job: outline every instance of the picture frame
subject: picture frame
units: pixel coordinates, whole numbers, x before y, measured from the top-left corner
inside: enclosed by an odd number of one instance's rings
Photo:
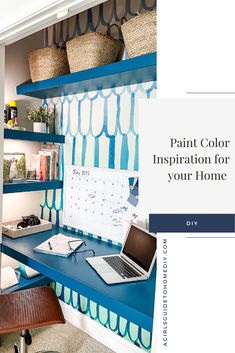
[[[26,177],[26,164],[25,153],[15,152],[17,153],[4,153],[3,168],[3,182],[5,183],[9,183],[13,182],[14,179],[25,179]]]

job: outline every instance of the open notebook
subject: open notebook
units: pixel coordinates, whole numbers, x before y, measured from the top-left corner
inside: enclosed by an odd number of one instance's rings
[[[4,290],[19,283],[19,281],[17,277],[14,269],[8,266],[9,267],[6,267],[2,268],[1,273],[1,286],[0,286],[2,290]]]
[[[37,252],[60,256],[65,257],[67,257],[75,251],[78,247],[82,245],[83,241],[83,240],[72,237],[67,236],[61,233],[58,234],[53,236],[33,249],[35,250],[33,251]]]

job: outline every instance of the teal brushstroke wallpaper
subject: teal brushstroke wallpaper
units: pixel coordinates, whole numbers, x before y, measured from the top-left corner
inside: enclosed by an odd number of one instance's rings
[[[113,332],[146,351],[150,351],[151,345],[151,333],[120,316],[113,312],[89,299],[70,289],[58,283],[52,282],[51,286],[54,290],[58,298],[65,302],[67,304],[71,306],[76,310],[89,317]]]
[[[66,164],[138,171],[138,152],[139,146],[138,119],[143,119],[138,114],[138,100],[145,98],[150,99],[156,97],[156,82],[149,82],[140,84],[81,93],[76,95],[47,99],[42,102],[56,112],[56,132],[65,135],[66,139],[65,145],[61,145],[60,152],[59,177],[62,181],[64,177],[64,169]],[[120,21],[123,16],[129,18],[136,15],[137,11],[141,13],[156,7],[156,1],[148,0],[112,0],[98,6],[52,27],[45,31],[44,39],[45,45],[59,44],[78,35],[91,31],[110,32],[110,24],[117,24],[111,27],[116,33],[116,37],[121,38]],[[146,351],[151,351],[151,333],[122,317],[76,292],[54,281],[51,285],[55,292],[57,297],[78,311],[89,317],[113,332]],[[41,217],[51,221],[58,225],[63,225],[63,189],[53,191],[46,191],[41,204]],[[105,241],[112,241],[109,239],[104,239],[101,234],[87,234],[92,237],[98,237]],[[81,234],[82,230],[72,229],[76,234]],[[124,58],[128,57],[126,52]]]
[[[64,166],[72,164],[86,166],[106,168],[113,168],[127,170],[138,170],[138,150],[139,142],[137,105],[138,99],[149,98],[154,98],[156,95],[156,82],[149,82],[136,85],[107,89],[99,91],[82,93],[77,95],[53,98],[44,101],[44,104],[55,110],[58,117],[56,127],[57,132],[66,136],[66,144],[60,146],[59,178],[63,181],[64,175]],[[62,225],[63,195],[63,190],[56,191],[46,191],[44,200],[41,205],[41,216],[53,221],[57,225]]]
[[[58,132],[66,135],[66,144],[61,146],[60,153],[59,178],[63,179],[65,165],[69,164],[133,170],[138,170],[138,118],[137,107],[139,98],[156,98],[156,81],[132,86],[128,86],[100,91],[79,94],[73,96],[54,98],[44,101],[45,104],[56,110],[58,119],[57,124]],[[70,305],[76,310],[88,316],[144,350],[149,351],[151,347],[151,333],[119,316],[87,298],[58,283],[51,283],[59,299]],[[63,204],[63,191],[57,190],[55,191],[46,191],[44,199],[41,205],[42,217],[63,226],[62,216]],[[102,239],[102,234],[96,235],[89,234],[89,236],[98,236]],[[79,234],[82,230],[73,230]]]

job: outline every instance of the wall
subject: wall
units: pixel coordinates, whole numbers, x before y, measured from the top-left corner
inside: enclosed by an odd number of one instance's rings
[[[3,111],[4,103],[4,88],[5,68],[5,47],[2,45],[0,45],[0,96],[0,111]],[[1,157],[0,174],[0,181],[1,185],[0,196],[0,224],[2,224],[2,204],[3,176],[3,162]],[[3,153],[3,121],[1,121],[0,126],[0,154],[2,157]],[[0,226],[0,240],[2,243],[2,226]],[[0,252],[0,264],[2,260],[2,255]],[[0,275],[0,282],[1,280],[1,273]]]
[[[50,27],[45,30],[45,40],[44,44],[45,46],[58,44],[59,46],[63,45],[67,41],[73,38],[89,32],[97,32],[109,34],[116,39],[121,39],[122,35],[120,27],[123,20],[133,18],[139,13],[145,12],[156,8],[156,0],[110,0],[92,8],[87,11],[78,14],[66,20],[60,22]]]
[[[66,141],[65,145],[61,145],[59,175],[63,180],[64,169],[64,165],[70,164],[131,170],[138,170],[138,145],[139,141],[138,132],[138,126],[137,103],[139,98],[150,98],[155,97],[156,83],[153,82],[143,84],[121,87],[79,94],[70,96],[48,99],[44,103],[51,107],[55,107],[59,119],[57,122],[57,131],[66,136]],[[63,219],[63,191],[60,190],[56,191],[47,191],[42,202],[42,216],[58,224],[62,225]]]
[[[61,146],[60,157],[62,162],[60,166],[60,176],[63,180],[65,164],[72,164],[109,168],[138,170],[138,145],[139,141],[138,128],[138,113],[137,108],[139,98],[156,98],[156,81],[142,84],[115,88],[50,99],[47,99],[44,103],[56,109],[58,118],[57,125],[57,131],[66,136],[66,144]],[[127,0],[113,0],[58,25],[48,30],[48,43],[60,43],[84,32],[95,30],[105,32],[109,23],[119,23],[122,16],[133,17],[137,11],[142,12],[154,5],[155,1],[136,0],[135,2]],[[144,350],[149,351],[151,347],[151,333],[135,324],[128,321],[125,317],[121,317],[78,293],[58,283],[52,283],[56,296],[76,310],[88,316],[100,324]],[[51,220],[57,224],[63,225],[63,191],[47,191],[41,204],[42,216],[46,219]]]
[[[45,103],[55,106],[59,118],[58,125],[60,132],[66,136],[66,143],[61,149],[61,156],[60,174],[63,179],[64,165],[69,164],[75,164],[80,165],[122,169],[138,170],[138,115],[137,109],[138,99],[145,98],[154,98],[156,94],[156,81],[147,83],[74,95],[73,96],[48,99]],[[76,310],[88,316],[119,335],[145,350],[150,350],[151,344],[151,333],[138,326],[119,316],[78,293],[58,283],[51,284],[58,298],[70,305]],[[46,192],[42,205],[42,217],[61,225],[63,224],[63,194],[61,190]]]
[[[43,47],[43,31],[41,31],[23,39],[13,44],[6,47],[5,70],[5,101],[7,104],[11,100],[17,100],[18,114],[20,118],[20,125],[25,127],[29,130],[32,130],[32,123],[25,119],[25,115],[26,111],[28,105],[38,107],[41,103],[39,99],[35,99],[30,97],[19,95],[16,94],[16,87],[22,83],[28,81],[30,78],[27,55],[31,51]]]
[[[17,102],[18,114],[20,118],[20,126],[25,126],[28,130],[32,130],[32,123],[25,119],[25,115],[27,106],[37,107],[41,104],[41,100],[23,96],[18,96],[16,93],[16,86],[30,79],[30,75],[28,66],[27,57],[28,53],[32,50],[43,47],[43,32],[39,32],[35,34],[6,47],[5,68],[5,101],[7,104],[11,100],[16,100]],[[27,215],[33,213],[40,215],[40,201],[42,196],[42,192],[37,192],[33,193],[7,194],[3,195],[3,211],[2,215],[4,221],[20,218],[24,215]],[[4,143],[4,152],[24,152],[26,156],[26,163],[30,165],[30,155],[33,153],[37,153],[41,145],[38,143],[34,143],[25,141],[5,140]],[[2,266],[10,265],[14,267],[18,267],[18,262],[11,259],[9,257],[3,256]]]
[[[134,170],[138,170],[138,124],[137,103],[139,98],[154,98],[156,94],[156,82],[149,83],[91,92],[65,97],[61,97],[47,100],[43,102],[55,108],[57,112],[57,132],[66,135],[66,144],[61,146],[60,155],[61,160],[59,174],[61,179],[63,179],[64,164],[69,164]],[[45,31],[44,44],[61,44],[66,40],[85,32],[94,31],[107,32],[109,22],[120,25],[120,21],[123,16],[129,18],[135,16],[137,11],[142,12],[156,6],[155,0],[112,0],[84,13],[62,22]],[[81,312],[144,350],[149,351],[151,346],[151,333],[121,317],[78,293],[57,283],[51,283],[56,295],[75,310]],[[36,204],[38,208],[41,200],[41,214],[43,218],[50,220],[59,225],[63,225],[63,192],[58,190],[43,193],[35,193],[33,200],[29,198],[25,199],[26,195],[19,199],[19,195],[6,195],[9,201],[4,200],[4,205],[10,208],[23,201],[31,207]],[[25,42],[14,44],[10,50],[8,66],[14,69],[15,64],[17,68],[15,74],[17,78],[9,72],[8,83],[13,88],[28,78],[21,75],[15,54],[16,50],[21,50],[24,58],[21,62],[23,69],[27,71],[25,64],[26,54],[30,49]],[[33,40],[36,46],[42,39],[41,35],[36,34]],[[114,36],[120,38],[121,32],[117,31]],[[7,99],[13,98],[11,91],[7,95]],[[13,215],[20,211],[12,209]],[[41,199],[37,200],[40,194]]]

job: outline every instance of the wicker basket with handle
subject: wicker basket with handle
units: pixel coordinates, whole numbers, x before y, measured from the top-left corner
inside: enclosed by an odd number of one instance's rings
[[[124,40],[129,57],[132,58],[137,56],[144,55],[149,53],[156,52],[157,48],[156,28],[157,24],[157,18],[156,11],[150,11],[137,16],[122,24],[121,28],[123,35]]]
[[[67,54],[65,49],[57,48],[43,48],[30,52],[28,56],[30,72],[32,82],[43,80],[67,74],[69,73],[69,68],[68,63]]]
[[[70,70],[71,73],[111,63],[116,61],[117,58],[120,51],[120,42],[112,37],[96,32],[94,33],[89,33],[85,34],[80,37],[72,39],[66,43],[67,52]]]

